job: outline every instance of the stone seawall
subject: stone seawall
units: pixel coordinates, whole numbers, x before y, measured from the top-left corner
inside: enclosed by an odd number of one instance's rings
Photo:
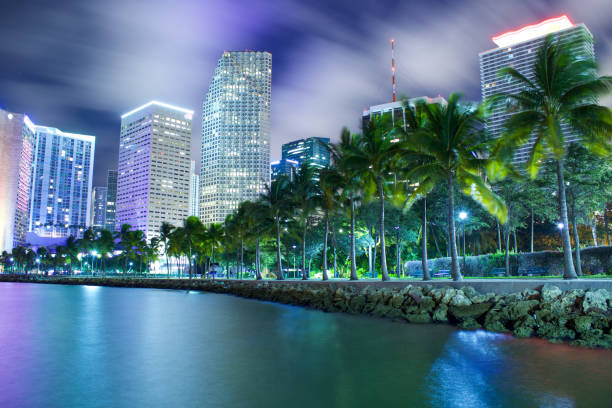
[[[568,342],[572,345],[612,349],[612,292],[603,288],[561,290],[558,286],[548,283],[535,289],[527,288],[513,293],[480,293],[467,281],[459,288],[450,285],[412,284],[404,282],[400,285],[392,285],[344,282],[295,282],[253,281],[148,279],[52,278],[45,279],[19,276],[1,276],[0,281],[50,283],[80,285],[93,285],[191,290],[198,290],[221,293],[318,309],[328,312],[342,312],[388,318],[414,323],[442,323],[453,324],[468,330],[481,329],[512,334],[517,337],[538,337],[554,342]]]

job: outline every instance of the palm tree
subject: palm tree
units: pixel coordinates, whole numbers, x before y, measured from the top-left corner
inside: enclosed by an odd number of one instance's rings
[[[79,261],[79,249],[78,240],[72,235],[68,237],[65,246],[65,250],[67,258],[69,264],[68,271],[70,275],[72,275],[73,269],[73,265]]]
[[[123,274],[125,275],[127,272],[127,267],[128,259],[130,256],[132,249],[130,240],[131,230],[131,225],[127,224],[122,224],[119,231],[115,232],[115,238],[119,239],[121,244],[122,250],[121,255],[123,259]]]
[[[203,234],[204,228],[202,223],[199,218],[194,216],[191,216],[184,220],[183,231],[188,251],[189,273],[189,278],[192,279],[193,274],[192,265],[192,261],[193,249],[196,244],[196,241],[200,240]]]
[[[224,234],[223,227],[222,223],[213,223],[208,226],[205,233],[206,241],[208,246],[210,250],[210,254],[208,258],[208,265],[207,270],[210,274],[210,266],[214,261],[215,249],[219,250],[222,246],[222,242]]]
[[[106,265],[106,259],[110,256],[112,256],[115,246],[114,240],[111,230],[104,229],[100,231],[100,235],[97,241],[97,245],[100,252],[101,258],[101,262],[102,276],[105,277]]]
[[[328,280],[329,278],[327,272],[328,267],[327,260],[327,253],[329,229],[329,215],[335,208],[338,200],[337,191],[342,180],[340,175],[336,169],[333,167],[331,168],[325,168],[320,171],[318,187],[319,191],[318,195],[321,209],[323,210],[325,222],[322,261],[323,261],[322,270],[322,280]]]
[[[170,277],[169,251],[170,242],[172,235],[173,230],[174,232],[175,227],[171,224],[167,222],[162,222],[160,229],[160,242],[163,243],[164,248],[164,252],[166,259],[167,270],[167,274],[168,280]]]
[[[381,247],[381,258],[382,280],[386,281],[390,279],[387,268],[385,230],[385,186],[388,175],[395,173],[396,155],[398,151],[398,144],[389,136],[393,128],[389,114],[371,118],[368,124],[363,130],[362,136],[358,138],[357,149],[352,150],[346,164],[353,168],[362,176],[365,186],[366,194],[370,196],[377,196],[379,203],[379,232]]]
[[[562,232],[564,257],[564,279],[577,279],[573,263],[570,237],[565,184],[563,172],[566,153],[565,139],[569,132],[580,135],[585,146],[593,152],[602,155],[610,155],[612,151],[610,144],[610,135],[612,131],[612,110],[596,103],[598,96],[609,93],[612,88],[612,77],[598,77],[594,58],[575,55],[573,49],[580,44],[563,44],[555,42],[550,35],[539,49],[533,69],[534,74],[533,78],[529,78],[513,68],[505,68],[500,71],[500,75],[516,82],[524,89],[518,94],[501,93],[494,96],[489,101],[492,107],[504,103],[509,111],[519,111],[506,121],[504,132],[493,152],[496,157],[493,167],[495,177],[502,178],[516,148],[522,145],[533,137],[533,141],[526,167],[530,177],[535,178],[540,167],[545,158],[552,158],[556,163],[560,219],[563,224]]]
[[[48,257],[49,253],[47,248],[43,246],[40,246],[36,251],[38,269],[38,273],[40,273],[41,264],[44,267]],[[46,269],[45,272],[47,272]]]
[[[307,281],[308,277],[306,270],[306,237],[308,228],[309,220],[317,206],[318,202],[317,186],[315,178],[316,174],[315,169],[307,162],[303,162],[291,183],[291,188],[292,194],[291,199],[293,202],[294,214],[297,225],[301,227],[302,233],[302,279]]]
[[[277,280],[284,280],[281,255],[281,226],[286,220],[291,208],[291,204],[289,199],[290,195],[290,182],[287,176],[281,175],[268,186],[266,187],[266,191],[260,196],[260,201],[269,211],[276,230],[277,271]]]
[[[462,277],[459,266],[456,242],[454,195],[454,186],[457,182],[462,191],[470,196],[487,210],[504,222],[506,218],[506,209],[503,202],[484,181],[482,175],[487,161],[483,158],[488,147],[486,135],[482,130],[482,117],[481,110],[463,106],[459,102],[461,95],[451,94],[447,105],[439,104],[422,104],[421,108],[425,116],[425,124],[423,130],[406,133],[402,144],[403,162],[414,160],[415,164],[406,174],[409,180],[420,183],[412,195],[411,199],[425,195],[438,183],[446,183],[448,190],[448,233],[451,261],[451,274],[454,280],[461,281]]]
[[[351,269],[350,280],[357,280],[356,263],[355,230],[355,210],[356,202],[359,198],[359,194],[361,190],[361,181],[359,175],[352,166],[349,165],[349,159],[351,155],[357,148],[359,136],[350,133],[349,128],[343,128],[341,134],[341,141],[337,144],[330,144],[328,148],[330,152],[330,155],[336,169],[339,180],[338,186],[341,188],[341,197],[348,203],[350,218],[350,254],[349,254]]]

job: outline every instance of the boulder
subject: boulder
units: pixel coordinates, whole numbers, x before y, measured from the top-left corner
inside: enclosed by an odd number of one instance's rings
[[[433,320],[437,322],[441,322],[445,323],[448,322],[448,315],[447,317],[448,306],[445,304],[439,304],[434,311],[432,316]]]
[[[544,284],[541,290],[541,296],[543,301],[551,301],[557,298],[561,295],[562,291],[556,286],[549,284]]]
[[[460,290],[456,292],[456,293],[452,298],[449,303],[450,306],[468,306],[472,304],[472,302],[465,296],[461,290]]]
[[[591,312],[599,313],[606,312],[608,308],[608,302],[610,299],[610,293],[604,289],[600,289],[595,291],[587,291],[585,294],[583,304],[583,309],[585,313],[593,313]]]
[[[464,320],[459,323],[459,327],[465,330],[476,330],[482,328],[482,325],[476,321],[477,320],[473,318],[469,318]]]
[[[476,304],[471,304],[463,306],[450,306],[449,311],[453,316],[460,320],[468,318],[473,318],[475,319],[485,314],[491,307],[493,303],[478,303]]]

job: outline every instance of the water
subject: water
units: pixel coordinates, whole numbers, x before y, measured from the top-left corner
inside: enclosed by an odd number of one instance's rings
[[[609,407],[612,373],[612,352],[579,349],[537,340],[517,340],[505,335],[461,331],[442,325],[412,325],[358,316],[334,314],[216,294],[162,290],[0,283],[0,407],[392,407],[396,406],[469,407]]]

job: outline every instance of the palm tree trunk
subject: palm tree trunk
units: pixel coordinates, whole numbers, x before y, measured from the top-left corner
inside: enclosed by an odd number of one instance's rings
[[[591,221],[590,223],[593,240],[593,244],[596,248],[598,245],[597,228],[597,221],[595,216],[594,215],[591,217]]]
[[[561,231],[563,245],[564,265],[564,272],[563,279],[576,279],[577,277],[574,267],[571,246],[569,230],[565,185],[563,171],[563,164],[562,160],[557,160],[557,167],[558,191],[561,223],[563,223],[563,227]]]
[[[166,259],[167,271],[167,276],[169,280],[170,278],[170,268],[168,252],[167,242],[165,246],[164,245],[164,250]]]
[[[280,223],[277,217],[276,222],[276,229],[277,235],[276,239],[277,243],[277,266],[278,264],[277,279],[280,280],[284,280],[284,279],[281,260],[281,249],[280,228]]]
[[[604,204],[603,214],[604,224],[604,228],[606,239],[606,245],[609,246],[610,244],[609,233],[608,224],[607,205],[607,200]]]
[[[327,249],[328,241],[329,219],[329,214],[327,210],[325,210],[325,228],[324,235],[323,252],[322,256],[323,256],[323,263],[322,280],[324,280],[325,281],[329,279],[327,272]]]
[[[243,279],[243,274],[244,256],[244,239],[241,239],[240,259],[240,279]]]
[[[350,280],[358,280],[356,269],[355,239],[355,215],[354,198],[351,194],[350,199],[350,251],[351,271],[350,276]],[[336,250],[334,246],[334,271],[336,266],[335,254]]]
[[[578,276],[582,276],[581,262],[580,257],[580,245],[578,229],[577,222],[576,223],[575,203],[572,199],[572,209],[571,213],[572,219],[573,230],[575,249],[575,269]]]
[[[306,219],[303,226],[302,243],[302,280],[307,280],[308,278],[306,271],[306,235],[308,222]]]
[[[531,221],[530,226],[531,230],[530,239],[530,252],[533,253],[534,251],[534,210],[535,209],[531,208]]]
[[[387,266],[385,236],[384,213],[384,193],[382,179],[380,175],[378,178],[379,201],[379,216],[380,230],[379,234],[381,239],[381,260],[382,280],[385,281],[391,280],[388,274]]]
[[[513,235],[514,245],[515,253],[518,254],[518,247],[517,243],[516,230],[513,231]]]
[[[422,224],[422,260],[423,280],[427,281],[432,280],[427,266],[427,206],[426,196],[423,199]]]
[[[510,232],[506,227],[504,232],[505,246],[505,251],[504,255],[505,265],[505,274],[508,278],[509,277],[511,276],[509,259],[509,250],[510,244],[509,246],[510,236]]]
[[[500,221],[496,220],[497,229],[498,245],[499,252],[503,251],[502,250],[502,243],[500,227],[499,222]]]
[[[455,224],[454,219],[454,198],[453,175],[450,171],[448,175],[449,203],[448,214],[450,255],[451,259],[451,275],[454,281],[462,281],[462,277],[459,265],[458,258],[456,242]]]
[[[260,240],[261,239],[257,238],[256,243],[256,261],[255,259],[256,265],[256,279],[258,280],[262,280],[261,270],[260,261]]]

